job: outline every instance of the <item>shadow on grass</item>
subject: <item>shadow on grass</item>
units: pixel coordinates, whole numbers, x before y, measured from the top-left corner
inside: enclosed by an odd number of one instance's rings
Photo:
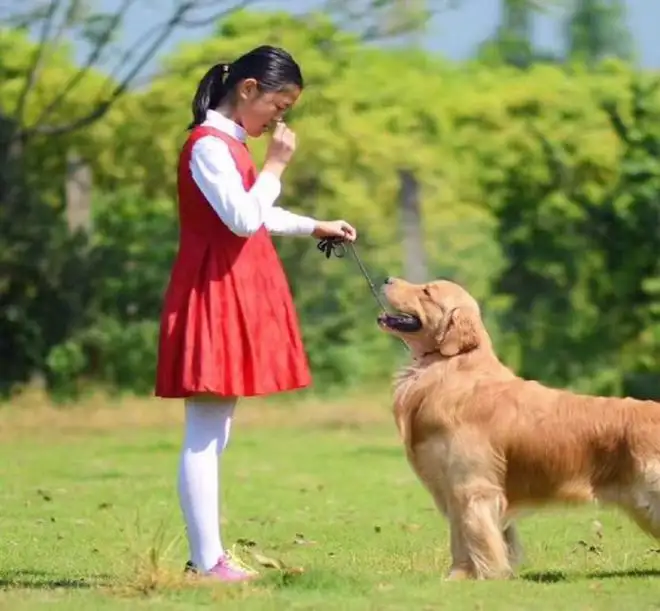
[[[520,575],[520,578],[525,581],[548,584],[549,583],[557,583],[567,581],[569,577],[564,571],[543,571],[541,572],[527,572]]]
[[[610,571],[606,571],[590,573],[587,577],[589,579],[601,579],[624,578],[639,578],[660,577],[660,569],[630,569],[632,570]]]
[[[99,575],[88,577],[79,578],[71,577],[64,577],[42,571],[25,569],[0,571],[0,589],[9,590],[31,590],[66,589],[84,589],[100,587],[108,584],[110,578],[105,575]]]
[[[621,578],[636,579],[655,577],[660,577],[660,570],[656,569],[630,569],[632,570],[610,571],[602,571],[592,572],[585,575],[576,574],[571,577],[576,580],[583,579],[591,580],[614,579]],[[565,582],[569,580],[571,576],[565,572],[557,570],[558,571],[526,572],[519,577],[525,581],[547,584]]]
[[[354,593],[362,591],[369,592],[369,586],[353,576],[337,572],[331,571],[314,569],[309,571],[301,572],[285,569],[280,571],[270,571],[264,574],[258,581],[260,585],[269,586],[276,589],[310,590],[321,591],[335,591],[339,588]]]

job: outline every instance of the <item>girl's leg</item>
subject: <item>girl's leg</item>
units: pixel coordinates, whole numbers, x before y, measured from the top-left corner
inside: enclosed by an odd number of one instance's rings
[[[186,525],[192,563],[201,571],[206,572],[215,566],[224,553],[220,535],[219,518],[219,462],[218,458],[227,445],[236,401],[232,398],[197,396],[185,400],[185,433],[179,467],[178,490],[181,507]]]

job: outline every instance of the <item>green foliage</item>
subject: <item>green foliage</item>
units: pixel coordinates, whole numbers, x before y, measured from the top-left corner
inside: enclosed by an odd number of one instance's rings
[[[101,89],[108,79],[92,69],[80,76],[74,94],[67,96],[50,111],[49,106],[76,76],[79,70],[72,60],[70,47],[61,43],[54,43],[45,50],[38,74],[30,93],[26,98],[21,112],[21,97],[24,90],[31,63],[38,47],[23,32],[0,27],[0,120],[14,128],[38,129],[46,121],[51,124],[59,125],[68,122],[70,118],[84,115],[94,107]],[[57,209],[61,209],[67,151],[76,152],[92,162],[93,169],[98,168],[94,160],[113,138],[111,111],[108,122],[99,122],[83,131],[75,132],[52,138],[36,133],[22,144],[20,162],[23,179],[34,191],[38,192],[42,200]],[[0,151],[0,177],[6,172],[5,160],[12,150],[4,145]]]
[[[112,393],[125,390],[147,395],[153,390],[157,352],[158,320],[140,320],[127,323],[116,317],[103,315],[87,327],[73,334],[50,351],[46,363],[54,396],[64,399],[81,397],[90,386],[95,388],[100,385]]]
[[[90,248],[86,257],[89,262],[92,298],[88,304],[85,318],[79,321],[78,329],[50,351],[47,362],[50,381],[56,391],[63,395],[79,394],[91,383],[100,383],[110,389],[127,389],[140,393],[150,393],[154,383],[160,309],[170,266],[176,251],[177,229],[171,201],[155,199],[146,200],[134,191],[121,191],[100,197],[94,202],[93,231],[90,237]]]
[[[51,347],[64,339],[75,326],[77,319],[85,313],[89,296],[89,269],[84,254],[85,239],[79,235],[70,235],[60,214],[44,201],[27,185],[20,167],[5,165],[4,180],[10,179],[12,196],[0,199],[0,336],[0,394],[7,394],[16,385],[29,381],[33,374],[44,371],[45,357]],[[9,193],[8,182],[1,180],[0,192]]]
[[[611,64],[592,76],[582,72],[576,76],[547,66],[517,78],[528,84],[498,101],[497,107],[488,107],[480,100],[478,114],[465,104],[462,119],[466,130],[478,125],[486,143],[498,136],[500,155],[487,148],[489,172],[482,174],[482,185],[495,195],[490,200],[498,222],[498,236],[506,258],[506,266],[493,289],[511,300],[502,322],[504,331],[516,336],[520,352],[519,371],[555,384],[608,393],[631,392],[657,396],[660,392],[659,379],[649,375],[658,362],[658,350],[652,339],[656,334],[648,282],[658,275],[657,203],[658,97],[634,76]],[[533,81],[542,74],[553,86],[534,91]]]
[[[53,141],[41,138],[26,142],[16,142],[13,137],[19,125],[11,118],[20,116],[28,125],[35,121],[55,91],[61,88],[76,70],[62,48],[54,48],[44,58],[39,79],[26,103],[23,113],[17,113],[28,65],[36,48],[23,33],[0,28],[0,114],[4,116],[0,128],[0,151],[2,159],[0,170],[0,335],[0,393],[9,392],[12,388],[47,372],[46,359],[50,350],[69,336],[86,317],[91,298],[91,263],[87,256],[86,237],[79,234],[70,235],[63,216],[63,191],[67,148],[79,146],[80,150],[89,152],[88,145],[103,146],[103,142],[92,129],[85,134]],[[64,120],[67,112],[76,112],[88,103],[84,98],[75,98],[54,115]]]
[[[146,199],[136,190],[123,190],[97,197],[93,204],[93,230],[91,236],[91,251],[89,257],[95,272],[94,285],[95,306],[98,311],[126,322],[156,318],[160,315],[161,301],[167,279],[167,273],[176,253],[178,234],[178,227],[173,202],[165,199]]]
[[[403,256],[398,211],[398,171],[410,168],[421,184],[424,237],[431,277],[454,277],[479,298],[500,355],[523,375],[591,391],[658,394],[660,289],[657,283],[657,209],[660,100],[644,76],[615,61],[593,67],[534,65],[525,71],[472,62],[457,66],[415,50],[370,48],[356,36],[339,31],[327,17],[240,12],[223,22],[210,39],[182,46],[164,62],[164,73],[147,88],[123,98],[103,120],[73,138],[31,142],[35,157],[22,169],[39,205],[34,222],[13,226],[8,215],[1,216],[8,278],[19,278],[23,288],[9,292],[7,312],[19,312],[24,319],[12,347],[2,354],[3,380],[24,379],[30,371],[46,372],[52,387],[63,393],[79,393],[87,383],[146,393],[151,389],[161,300],[176,246],[175,169],[196,84],[211,62],[229,59],[265,40],[286,45],[304,68],[307,86],[301,101],[287,120],[299,135],[299,149],[285,177],[282,206],[321,218],[346,218],[360,229],[359,251],[375,280],[402,273]],[[309,238],[275,239],[289,275],[315,377],[321,388],[384,380],[405,355],[399,344],[378,331],[374,319],[378,310],[352,258],[325,260]],[[93,234],[80,245],[60,234],[63,153],[73,147],[93,164],[96,190]],[[46,320],[46,294],[62,306],[56,322]],[[70,68],[53,58],[50,79],[62,81]],[[265,141],[250,142],[257,164],[264,157]],[[23,273],[25,259],[14,247],[21,242],[34,263]],[[0,104],[8,104],[15,86],[0,88]],[[9,74],[13,59],[0,56],[0,73]],[[22,361],[20,375],[11,367]],[[73,268],[76,282],[66,279]]]

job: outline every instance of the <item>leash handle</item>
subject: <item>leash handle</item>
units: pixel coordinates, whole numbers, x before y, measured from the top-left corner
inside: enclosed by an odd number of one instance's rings
[[[339,237],[328,237],[320,239],[317,245],[317,249],[321,251],[326,257],[327,260],[333,255],[338,258],[342,258],[345,256],[346,250],[343,238]]]

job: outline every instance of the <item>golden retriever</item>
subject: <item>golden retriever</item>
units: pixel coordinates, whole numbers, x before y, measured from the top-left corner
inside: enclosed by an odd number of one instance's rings
[[[508,578],[521,557],[513,519],[519,512],[547,504],[597,501],[619,505],[643,530],[660,539],[660,403],[623,398],[586,396],[551,388],[518,377],[498,360],[474,298],[456,283],[440,281],[419,285],[390,277],[381,288],[385,298],[395,313],[382,313],[377,320],[381,329],[402,338],[412,351],[412,363],[395,378],[394,415],[411,466],[449,522],[452,562],[448,579],[481,579]]]

